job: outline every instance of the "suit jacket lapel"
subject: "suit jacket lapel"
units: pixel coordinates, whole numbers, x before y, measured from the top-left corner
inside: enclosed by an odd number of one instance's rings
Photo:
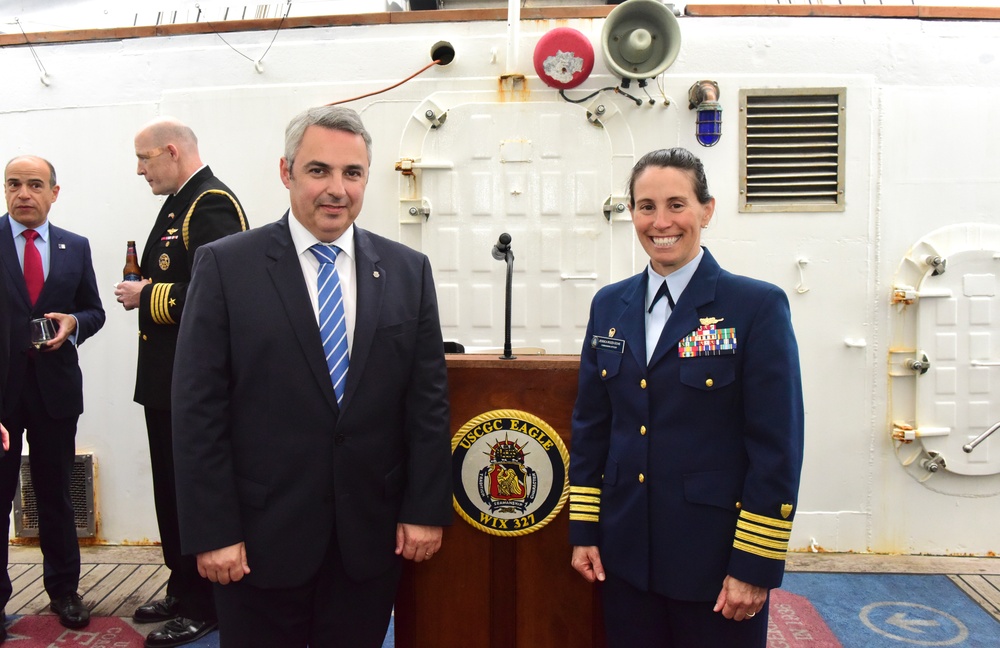
[[[10,216],[6,215],[0,221],[0,253],[6,272],[10,275],[15,291],[30,312],[30,302],[23,274],[18,258],[16,248],[11,235]],[[12,293],[10,299],[14,298]]]
[[[39,310],[43,312],[48,309],[44,306],[46,297],[53,289],[49,287],[51,283],[51,278],[59,276],[63,272],[63,268],[66,261],[66,254],[68,250],[65,246],[65,239],[62,230],[49,223],[49,271],[35,307],[42,306]],[[60,250],[61,243],[64,247]]]
[[[673,311],[668,319],[649,364],[650,368],[666,357],[684,337],[697,329],[700,324],[698,309],[714,300],[717,282],[721,268],[706,248],[703,257],[691,280],[678,300]]]
[[[360,381],[372,345],[385,291],[386,283],[390,278],[386,276],[385,270],[379,266],[380,257],[366,231],[355,226],[355,276],[357,292],[354,333],[344,397],[341,404],[343,408],[347,407]]]
[[[314,312],[304,280],[301,265],[295,251],[288,228],[289,213],[287,211],[283,218],[275,225],[266,253],[270,263],[267,269],[270,275],[306,361],[332,409],[338,411],[338,406],[330,377]]]
[[[634,277],[622,293],[622,312],[613,320],[618,329],[613,337],[627,339],[627,345],[639,366],[645,366],[646,362],[645,335],[645,298],[646,276],[645,271]],[[608,335],[610,331],[593,331],[597,335]]]

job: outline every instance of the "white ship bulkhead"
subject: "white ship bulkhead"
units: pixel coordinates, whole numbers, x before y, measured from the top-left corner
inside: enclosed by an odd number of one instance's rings
[[[253,227],[278,219],[289,206],[277,172],[285,124],[301,109],[382,90],[429,64],[434,46],[450,45],[455,58],[388,92],[353,102],[374,136],[374,160],[360,225],[424,251],[431,259],[438,287],[445,338],[472,347],[497,347],[503,340],[505,267],[489,254],[500,232],[510,232],[515,256],[512,345],[561,354],[579,353],[591,297],[599,287],[637,272],[646,260],[625,212],[616,211],[633,161],[651,149],[683,145],[702,157],[718,207],[703,241],[726,269],[776,283],[789,294],[804,376],[807,434],[801,494],[790,546],[795,550],[984,555],[1000,551],[1000,432],[966,454],[961,448],[1000,419],[1000,21],[781,17],[680,17],[681,51],[657,83],[628,89],[643,105],[610,91],[578,106],[540,80],[531,62],[538,40],[557,26],[579,30],[594,46],[596,62],[589,80],[565,93],[573,99],[619,83],[601,57],[602,18],[524,18],[511,25],[494,17],[452,22],[389,22],[281,30],[271,46],[275,24],[258,31],[130,38],[0,47],[4,89],[0,96],[0,158],[35,152],[53,161],[63,190],[50,215],[54,223],[89,237],[108,315],[104,330],[81,348],[86,404],[78,432],[78,452],[95,455],[99,541],[114,544],[157,540],[143,411],[132,401],[136,356],[137,318],[116,304],[111,286],[120,279],[126,239],[143,240],[161,203],[135,173],[133,135],[144,122],[168,114],[186,121],[199,136],[202,156],[242,200]],[[843,210],[740,213],[740,90],[845,88]],[[687,90],[703,78],[718,82],[723,120],[721,141],[711,149],[698,145]],[[404,159],[417,163],[413,177],[394,169]],[[933,274],[935,255],[948,259],[943,274]],[[34,53],[47,71],[43,81]]]

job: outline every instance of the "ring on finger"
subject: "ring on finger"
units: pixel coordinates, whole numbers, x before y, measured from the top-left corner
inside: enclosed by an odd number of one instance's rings
[[[755,616],[757,614],[754,612],[748,612],[744,615],[748,618],[751,618]]]

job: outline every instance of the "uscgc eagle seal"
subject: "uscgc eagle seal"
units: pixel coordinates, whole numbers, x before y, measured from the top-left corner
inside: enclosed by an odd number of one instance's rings
[[[464,424],[452,440],[452,467],[455,509],[470,525],[486,533],[503,536],[517,536],[533,532],[544,526],[559,513],[568,498],[568,452],[561,438],[546,422],[528,413],[516,410],[494,410],[482,414]]]

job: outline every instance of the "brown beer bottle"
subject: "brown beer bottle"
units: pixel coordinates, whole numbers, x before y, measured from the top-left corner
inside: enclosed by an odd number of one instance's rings
[[[123,281],[141,281],[142,277],[141,270],[138,264],[135,241],[127,241],[126,262],[123,271]]]

